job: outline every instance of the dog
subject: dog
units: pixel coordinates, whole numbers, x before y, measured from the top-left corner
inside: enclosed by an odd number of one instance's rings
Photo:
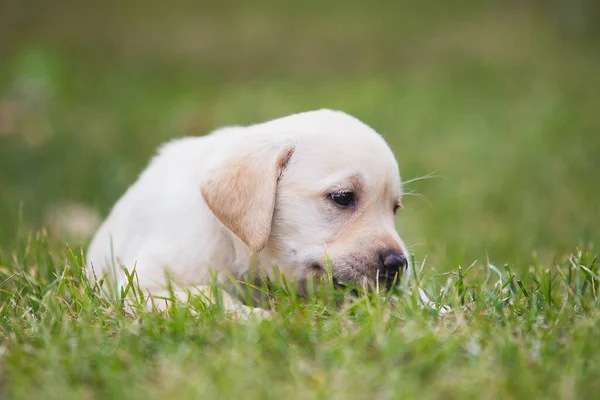
[[[301,281],[330,273],[335,284],[370,284],[387,286],[408,281],[410,271],[407,249],[396,229],[395,214],[401,206],[402,185],[396,158],[382,136],[358,119],[342,112],[323,109],[295,114],[255,125],[225,127],[205,136],[180,138],[163,145],[137,180],[118,201],[91,241],[87,255],[86,272],[92,281],[110,275],[120,288],[128,284],[128,278],[122,266],[136,273],[136,285],[151,298],[173,293],[184,301],[191,287],[206,295],[212,277],[222,283],[241,278],[254,266],[269,278],[275,279],[273,266],[286,278]],[[226,295],[226,308],[259,311]]]

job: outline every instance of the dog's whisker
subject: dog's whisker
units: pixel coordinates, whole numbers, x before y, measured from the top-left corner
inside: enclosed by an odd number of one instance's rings
[[[423,180],[437,178],[441,178],[444,176],[436,175],[437,171],[434,171],[434,172],[407,180],[403,180],[402,185],[403,187],[412,183]]]
[[[409,192],[407,193],[403,193],[404,196],[409,197],[414,197],[419,199],[423,201],[429,206],[432,208],[434,207],[433,203],[424,195],[419,193],[413,192]]]
[[[407,250],[410,250],[416,247],[424,246],[427,244],[423,242],[420,243],[414,243],[408,246],[407,245]]]

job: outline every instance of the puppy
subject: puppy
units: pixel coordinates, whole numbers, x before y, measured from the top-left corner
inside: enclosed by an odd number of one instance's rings
[[[329,261],[334,282],[390,286],[394,282],[407,281],[410,271],[406,248],[396,230],[395,213],[401,206],[401,184],[397,162],[391,150],[380,135],[359,120],[340,111],[319,110],[301,113],[246,127],[226,127],[206,136],[182,138],[164,145],[136,181],[116,204],[93,238],[87,256],[87,273],[91,280],[109,274],[119,287],[127,284],[127,277],[122,267],[137,273],[136,283],[144,293],[158,297],[166,295],[167,276],[177,296],[185,300],[188,289],[196,288],[205,294],[213,276],[223,283],[242,278],[254,264],[262,274],[274,279],[273,266],[288,279],[304,280],[312,276],[326,275]],[[226,295],[226,308],[245,307]]]

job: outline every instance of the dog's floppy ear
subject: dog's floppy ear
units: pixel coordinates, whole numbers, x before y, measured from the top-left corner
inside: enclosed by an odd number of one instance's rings
[[[294,151],[294,145],[291,141],[255,138],[251,140],[246,140],[233,144],[237,148],[232,151],[208,173],[209,177],[203,184],[201,188],[202,195],[211,211],[219,220],[225,226],[245,243],[254,254],[260,251],[265,247],[270,234],[272,218],[274,210],[277,184],[283,170],[286,166]]]

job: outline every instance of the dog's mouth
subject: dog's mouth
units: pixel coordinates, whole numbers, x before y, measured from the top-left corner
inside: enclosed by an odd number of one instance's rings
[[[399,286],[403,275],[402,271],[394,274],[381,273],[378,273],[378,275],[377,279],[380,284],[380,285],[384,285],[386,289],[390,290],[395,288]]]
[[[351,281],[344,281],[333,278],[333,284],[336,289],[349,290],[353,292],[364,291],[374,291],[378,292],[382,290],[390,291],[398,287],[401,277],[399,276],[392,277],[388,276],[382,276],[375,280],[366,278],[366,277],[359,282]]]
[[[377,291],[385,290],[389,291],[399,286],[402,277],[402,273],[398,273],[393,275],[388,274],[378,271],[374,277],[362,276],[352,279],[348,279],[343,276],[336,276],[335,271],[331,271],[331,281],[335,289],[346,290],[356,294],[360,291],[368,291],[372,290]],[[310,264],[310,271],[318,278],[326,278],[328,275],[328,270],[318,263],[314,262]]]

